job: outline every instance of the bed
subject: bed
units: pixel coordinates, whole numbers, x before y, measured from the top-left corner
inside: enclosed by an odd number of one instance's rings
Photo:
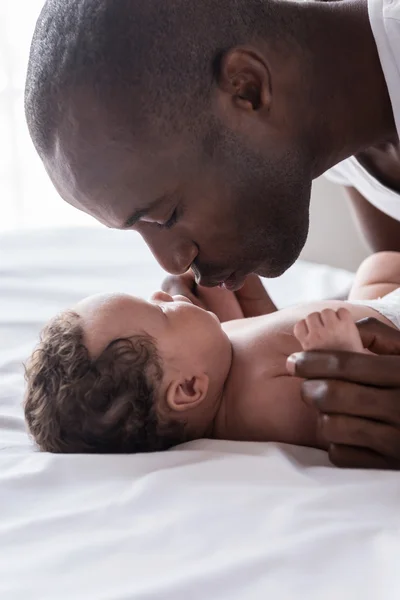
[[[128,456],[54,455],[37,452],[26,435],[22,413],[23,377],[22,362],[28,356],[45,321],[61,309],[91,293],[116,290],[147,295],[159,285],[163,274],[137,235],[98,228],[6,233],[0,236],[0,600],[265,600],[334,600],[398,600],[400,591],[400,478],[397,473],[336,470],[322,451],[277,444],[238,443],[202,440],[160,454]],[[300,262],[280,279],[266,282],[271,295],[280,306],[293,302],[331,296],[345,291],[351,283],[351,273]]]

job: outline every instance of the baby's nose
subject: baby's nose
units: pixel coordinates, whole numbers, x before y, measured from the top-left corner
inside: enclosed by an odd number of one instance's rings
[[[188,297],[181,295],[174,295],[172,298],[173,301],[182,302],[193,304],[193,303]]]
[[[152,301],[161,302],[173,302],[174,300],[172,296],[165,292],[160,290],[152,294],[151,299]]]

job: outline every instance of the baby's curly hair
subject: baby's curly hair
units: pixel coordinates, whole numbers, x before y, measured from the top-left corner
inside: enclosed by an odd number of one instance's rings
[[[158,451],[167,449],[185,440],[185,428],[182,422],[160,418],[156,406],[156,397],[163,374],[162,365],[153,339],[146,334],[112,341],[99,357],[91,359],[83,341],[83,333],[78,313],[68,311],[55,318],[42,332],[40,343],[32,355],[26,367],[27,390],[24,403],[25,416],[31,434],[41,450],[58,453],[128,453]]]

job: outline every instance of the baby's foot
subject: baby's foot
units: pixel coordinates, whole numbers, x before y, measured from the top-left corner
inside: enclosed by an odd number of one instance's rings
[[[298,322],[294,328],[294,335],[301,344],[304,351],[317,350],[331,350],[336,351],[365,352],[358,330],[349,311],[345,308],[341,308],[337,311],[328,309],[310,314],[307,318]]]

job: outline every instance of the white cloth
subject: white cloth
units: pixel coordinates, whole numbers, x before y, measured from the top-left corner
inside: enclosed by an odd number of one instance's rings
[[[378,299],[369,300],[351,301],[351,304],[356,304],[370,307],[378,312],[394,324],[400,330],[400,288],[397,289],[383,297]]]
[[[369,17],[391,101],[397,130],[400,136],[400,0],[368,0]],[[326,173],[327,178],[336,183],[346,186],[351,186],[355,188],[372,204],[383,212],[396,220],[400,220],[400,194],[387,187],[375,179],[353,156],[336,165]]]

